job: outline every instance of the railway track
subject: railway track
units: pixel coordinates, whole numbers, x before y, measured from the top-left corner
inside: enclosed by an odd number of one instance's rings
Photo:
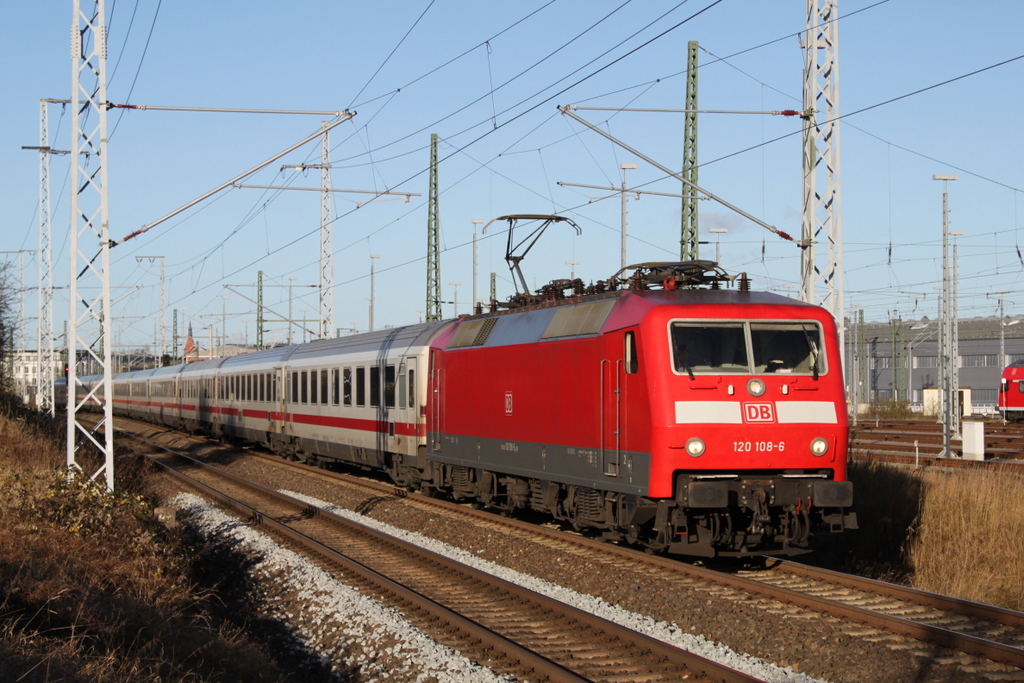
[[[730,683],[750,682],[759,680],[689,653],[642,634],[357,523],[332,514],[147,440],[140,440],[159,450],[145,455],[188,484],[268,532],[314,556],[345,576],[346,581],[402,610],[410,621],[471,659],[499,673],[521,679],[559,681],[676,681],[681,679]]]
[[[543,539],[543,543],[593,566],[629,564],[633,572],[655,573],[670,585],[711,592],[716,598],[748,601],[752,595],[764,601],[764,609],[777,613],[799,611],[806,616],[842,621],[845,632],[855,637],[888,642],[891,646],[932,657],[939,650],[968,670],[1000,674],[1011,680],[1024,680],[1024,614],[784,561],[767,560],[765,571],[719,571],[656,556],[481,511],[441,500],[409,495],[391,485],[343,474],[333,473],[265,454],[251,453],[276,467],[292,467],[316,477],[326,477],[371,491],[374,496],[404,498],[404,504],[471,518],[474,524],[491,526],[504,535],[514,534]]]
[[[1024,426],[1011,424],[1004,425],[998,420],[985,420],[985,461],[963,460],[959,458],[941,458],[943,447],[942,425],[933,422],[921,420],[880,420],[876,421],[863,421],[851,428],[850,443],[850,454],[855,459],[873,460],[909,464],[943,465],[947,467],[984,468],[994,464],[1024,473]],[[954,451],[961,452],[961,441],[957,439],[952,442]]]
[[[588,563],[615,562],[627,559],[637,566],[637,571],[657,571],[670,580],[691,587],[717,587],[734,591],[730,597],[716,590],[718,597],[742,599],[752,594],[788,607],[796,607],[827,618],[837,618],[855,625],[847,631],[860,637],[888,639],[901,648],[931,655],[936,646],[967,655],[962,663],[971,668],[1016,672],[1017,680],[1024,680],[1024,613],[1017,612],[791,562],[766,559],[767,570],[730,572],[696,566],[577,536],[439,500],[410,496],[409,503],[447,510],[479,520],[504,530],[541,536],[575,548],[589,551],[579,559]],[[406,495],[392,486],[336,473],[327,474],[374,490],[377,494]],[[283,462],[287,466],[303,469],[314,469],[298,463]],[[970,661],[971,657],[983,658],[993,664],[982,664]],[[274,456],[257,455],[273,462],[282,462]]]

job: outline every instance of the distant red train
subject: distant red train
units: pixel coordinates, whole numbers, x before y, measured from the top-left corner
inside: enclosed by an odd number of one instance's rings
[[[813,548],[812,538],[856,528],[852,485],[847,479],[848,424],[837,335],[833,319],[824,309],[772,294],[720,287],[733,283],[713,262],[632,265],[630,277],[612,278],[585,289],[579,280],[553,282],[540,296],[524,297],[502,310],[190,364],[117,375],[113,383],[115,412],[216,435],[259,443],[281,454],[317,463],[338,462],[386,471],[398,485],[506,511],[529,509],[545,512],[580,529],[599,530],[605,537],[675,554],[699,556],[797,555]]]
[[[1005,368],[1001,376],[998,398],[998,408],[1004,419],[1008,421],[1019,422],[1024,422],[1024,361],[1016,361]]]

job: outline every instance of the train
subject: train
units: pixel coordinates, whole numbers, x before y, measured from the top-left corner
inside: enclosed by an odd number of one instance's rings
[[[771,293],[752,291],[747,276],[730,276],[712,261],[637,264],[587,287],[579,279],[554,281],[535,294],[523,294],[458,317],[113,376],[113,413],[225,439],[259,445],[283,456],[319,465],[341,464],[385,473],[398,487],[467,502],[507,514],[535,510],[583,532],[657,552],[701,558],[799,555],[857,526],[852,484],[847,477],[848,420],[835,320],[825,309]],[[100,377],[79,377],[78,398],[95,389]]]
[[[998,396],[998,409],[1004,420],[1014,422],[1024,422],[1024,361],[1016,361],[1005,367],[1001,375]]]

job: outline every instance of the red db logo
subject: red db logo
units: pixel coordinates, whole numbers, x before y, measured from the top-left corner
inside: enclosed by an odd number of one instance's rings
[[[513,413],[513,396],[512,392],[505,392],[505,414],[510,415]]]
[[[745,422],[768,423],[775,422],[773,403],[743,403],[744,419]]]

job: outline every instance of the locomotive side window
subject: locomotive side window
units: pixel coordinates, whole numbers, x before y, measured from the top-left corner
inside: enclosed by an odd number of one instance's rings
[[[370,407],[379,407],[381,398],[380,393],[381,389],[380,382],[380,366],[371,366],[370,371]]]
[[[749,364],[743,323],[676,322],[671,325],[671,337],[675,368],[676,372],[693,374],[694,372],[715,373],[749,373]]]
[[[345,406],[352,406],[352,375],[351,368],[343,368],[343,401]]]
[[[320,372],[320,402],[323,406],[328,404],[328,393],[329,389],[328,380],[328,373],[327,369],[322,369]]]
[[[1018,380],[1018,392],[1024,394],[1024,380]]]
[[[635,334],[632,330],[625,334],[624,342],[625,344],[624,354],[625,360],[625,370],[627,374],[634,374],[638,372],[638,357],[635,339]]]
[[[360,407],[365,406],[365,367],[356,367],[356,405]]]

